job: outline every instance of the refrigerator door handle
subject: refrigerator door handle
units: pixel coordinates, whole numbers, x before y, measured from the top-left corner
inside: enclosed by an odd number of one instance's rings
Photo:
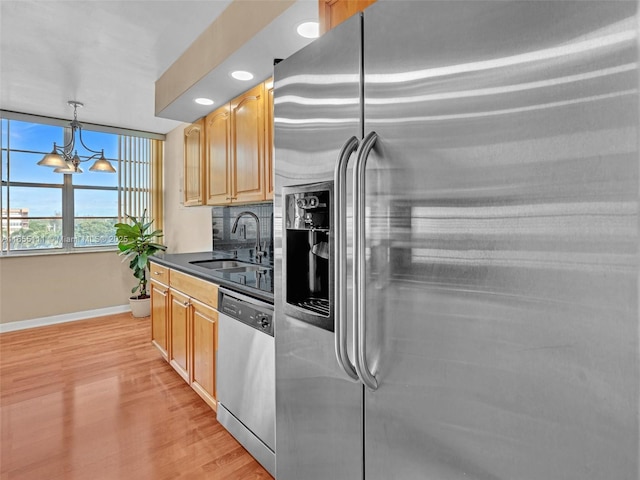
[[[358,375],[353,364],[348,357],[347,342],[347,314],[346,261],[347,257],[346,210],[346,196],[347,166],[352,153],[356,151],[359,145],[358,139],[354,135],[346,141],[341,150],[334,169],[334,209],[335,235],[336,245],[334,258],[335,284],[335,350],[338,363],[350,379],[358,381]]]
[[[365,282],[366,268],[365,255],[366,239],[365,234],[366,222],[366,199],[365,182],[366,164],[370,153],[376,142],[378,135],[372,131],[364,139],[357,158],[353,179],[354,201],[353,214],[354,255],[353,266],[354,270],[353,279],[353,314],[355,319],[353,329],[354,354],[356,359],[355,368],[362,382],[372,391],[378,388],[378,381],[368,368],[366,350],[366,301]]]

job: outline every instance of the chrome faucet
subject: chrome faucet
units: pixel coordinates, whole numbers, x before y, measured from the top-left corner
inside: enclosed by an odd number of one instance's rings
[[[261,262],[262,257],[266,252],[262,250],[261,238],[260,227],[260,222],[258,216],[252,212],[248,211],[241,211],[236,217],[231,230],[231,233],[235,234],[238,226],[239,221],[242,216],[249,216],[256,220],[256,230],[257,234],[256,241],[256,252],[255,254],[258,261]]]

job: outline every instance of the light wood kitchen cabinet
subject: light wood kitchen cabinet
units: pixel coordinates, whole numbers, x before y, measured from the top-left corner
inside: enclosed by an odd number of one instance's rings
[[[174,369],[201,397],[213,409],[217,409],[216,394],[216,367],[218,314],[217,310],[218,286],[212,283],[187,274],[151,263],[152,288],[152,342],[160,351]],[[170,286],[160,283],[156,278],[166,278]],[[164,342],[161,335],[163,323],[165,327]]]
[[[169,297],[170,311],[170,323],[169,363],[184,380],[188,383],[190,382],[190,364],[189,360],[190,342],[190,322],[191,298],[177,291],[170,289]]]
[[[204,122],[204,118],[185,128],[184,133],[184,168],[183,175],[184,179],[183,188],[183,201],[185,206],[192,206],[203,205],[204,163],[204,149],[205,143]]]
[[[225,205],[258,202],[273,198],[272,150],[273,146],[273,109],[272,105],[273,91],[272,83],[263,82],[240,95],[224,106],[217,109],[205,118],[205,145],[206,169],[205,204],[210,205]]]
[[[358,12],[362,11],[377,0],[319,0],[320,35],[326,32]]]
[[[169,285],[169,273],[170,269],[168,268],[153,262],[149,262],[149,271],[151,280],[155,281],[164,285]]]
[[[274,112],[273,108],[274,102],[274,94],[273,79],[271,78],[264,82],[265,88],[265,111],[264,115],[265,121],[265,148],[264,152],[265,164],[265,200],[272,200],[274,192],[274,173],[273,168],[274,146],[273,142],[274,128]]]
[[[168,312],[169,308],[169,269],[156,263],[150,262],[149,267],[150,276],[149,291],[151,299],[151,338],[152,344],[156,346],[165,360],[168,360],[168,324],[169,316]]]
[[[205,117],[205,147],[206,171],[205,204],[210,205],[219,205],[229,203],[232,196],[231,189],[231,160],[230,156],[231,136],[231,124],[230,105],[226,104]]]
[[[152,344],[156,346],[165,360],[168,360],[168,311],[169,287],[153,280],[150,283],[151,311],[151,338]]]
[[[170,279],[170,286],[173,290],[177,290],[182,292],[213,308],[217,308],[218,300],[218,286],[215,284],[176,270],[171,270]]]
[[[217,348],[217,325],[218,315],[215,310],[195,300],[192,304],[191,365],[191,386],[211,408],[216,409],[216,368],[215,363]]]
[[[241,203],[261,201],[265,200],[264,143],[264,84],[261,83],[230,102],[231,122],[231,200],[235,203]]]

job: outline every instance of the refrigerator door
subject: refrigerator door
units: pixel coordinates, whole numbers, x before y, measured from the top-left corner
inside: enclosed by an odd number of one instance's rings
[[[484,1],[394,2],[376,3],[364,12],[365,134],[374,130],[379,136],[370,158],[367,179],[367,363],[378,383],[377,391],[365,390],[365,476],[367,480],[467,479],[572,480],[638,479],[638,378],[638,63],[636,2],[488,2]]]
[[[283,291],[286,284],[283,245],[283,187],[333,181],[336,162],[342,146],[351,136],[361,136],[360,85],[361,17],[354,17],[279,64],[274,69],[275,184],[274,213],[275,251],[276,429],[276,477],[280,480],[362,479],[362,386],[349,379],[337,362],[332,331],[315,326],[287,312]],[[331,232],[328,243],[335,241]]]

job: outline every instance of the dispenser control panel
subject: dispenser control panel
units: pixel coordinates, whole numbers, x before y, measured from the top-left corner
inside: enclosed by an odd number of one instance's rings
[[[286,228],[312,230],[329,230],[330,226],[330,191],[313,191],[307,192],[291,193],[285,197],[285,206],[286,210],[285,214]]]

